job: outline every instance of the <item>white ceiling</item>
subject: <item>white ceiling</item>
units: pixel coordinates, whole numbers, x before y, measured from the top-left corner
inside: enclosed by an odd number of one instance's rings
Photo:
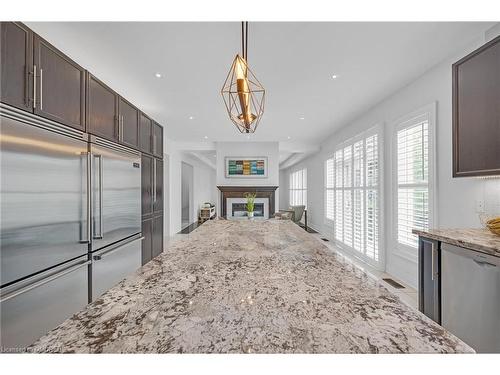
[[[338,23],[250,23],[248,55],[250,67],[267,90],[266,110],[258,130],[249,140],[278,141],[288,145],[283,160],[292,155],[294,141],[315,146],[336,129],[348,123],[384,98],[413,80],[491,27],[493,23],[462,22],[456,23]],[[166,127],[169,138],[179,141],[199,142],[246,140],[246,136],[239,134],[227,117],[220,90],[235,54],[240,51],[240,23],[142,23],[138,22],[72,23],[49,23],[31,22],[31,27]],[[162,73],[162,78],[155,78],[155,72]],[[331,79],[332,74],[338,75],[337,79]]]

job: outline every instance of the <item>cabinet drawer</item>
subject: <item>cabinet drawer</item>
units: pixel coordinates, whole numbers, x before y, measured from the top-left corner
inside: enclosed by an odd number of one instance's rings
[[[95,253],[92,257],[92,300],[96,299],[119,282],[131,274],[141,266],[141,237],[132,240],[123,241],[126,243],[116,245]]]
[[[1,347],[6,348],[23,348],[31,344],[37,339],[83,308],[88,303],[88,266],[87,255],[76,261],[70,262],[51,273],[46,273],[42,276],[6,293],[2,289],[1,305]]]

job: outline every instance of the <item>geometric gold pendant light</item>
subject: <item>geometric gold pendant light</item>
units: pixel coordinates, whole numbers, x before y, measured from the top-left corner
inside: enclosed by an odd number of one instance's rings
[[[265,94],[265,90],[248,66],[248,57],[247,53],[248,43],[248,22],[242,22],[242,55],[237,54],[232,64],[221,91],[228,114],[230,119],[241,133],[254,133],[264,113]]]

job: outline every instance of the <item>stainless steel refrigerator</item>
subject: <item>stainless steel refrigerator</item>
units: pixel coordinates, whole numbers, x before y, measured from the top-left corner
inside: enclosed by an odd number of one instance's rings
[[[99,138],[91,136],[89,152],[91,171],[91,197],[90,208],[92,215],[90,232],[92,237],[90,249],[92,262],[91,299],[94,300],[125,276],[141,266],[141,156],[139,152]]]
[[[113,143],[89,136],[82,132],[7,106],[0,103],[0,161],[1,165],[0,186],[0,250],[1,272],[0,307],[1,311],[0,344],[2,351],[21,351],[35,340],[53,328],[139,267],[141,263],[141,202],[140,153]]]

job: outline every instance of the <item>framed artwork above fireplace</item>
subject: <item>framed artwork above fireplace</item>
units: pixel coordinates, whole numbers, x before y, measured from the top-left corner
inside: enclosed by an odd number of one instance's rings
[[[268,161],[267,157],[225,157],[225,178],[267,178],[268,174]]]

